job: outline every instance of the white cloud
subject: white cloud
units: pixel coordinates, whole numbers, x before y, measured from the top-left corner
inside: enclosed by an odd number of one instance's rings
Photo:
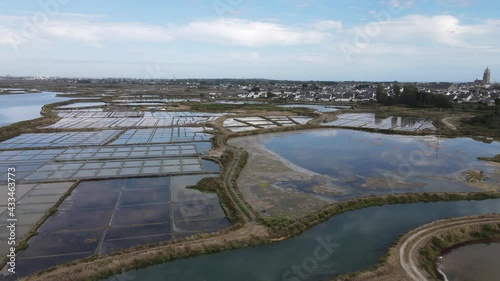
[[[366,26],[358,26],[345,28],[341,21],[327,20],[319,20],[307,23],[291,25],[262,21],[255,21],[233,18],[228,18],[196,21],[181,25],[156,25],[137,22],[105,22],[103,16],[82,15],[74,18],[63,15],[59,18],[49,18],[43,25],[33,25],[36,32],[29,32],[30,36],[26,36],[30,21],[23,20],[24,17],[6,16],[0,16],[0,30],[2,34],[0,44],[7,45],[17,44],[37,38],[50,42],[57,42],[61,40],[69,40],[82,42],[95,46],[102,46],[109,42],[126,41],[141,43],[168,43],[176,41],[190,41],[249,47],[284,46],[298,46],[334,44],[344,41],[354,41],[360,30],[364,30]],[[498,35],[500,31],[500,20],[492,19],[474,24],[463,24],[458,18],[451,15],[426,16],[421,15],[409,15],[383,22],[374,22],[370,24],[380,27],[380,32],[374,36],[369,36],[367,44],[380,43],[388,44],[393,43],[412,45],[434,44],[465,48],[485,48],[498,46]]]
[[[16,37],[16,33],[5,27],[0,26],[0,35],[1,33],[0,40],[0,45],[8,45],[15,46],[21,43],[19,39],[17,35]]]
[[[371,23],[380,27],[380,32],[368,39],[363,48],[352,56],[354,63],[347,62],[339,46],[343,41],[354,44],[358,30],[365,30],[365,25],[345,25],[341,22],[333,20],[320,20],[288,24],[272,21],[229,18],[200,20],[174,25],[158,25],[135,22],[112,22],[105,16],[82,15],[74,17],[67,15],[49,19],[46,24],[39,26],[33,37],[23,40],[24,23],[21,17],[0,15],[0,47],[25,43],[17,56],[27,60],[29,65],[12,63],[3,67],[7,70],[45,69],[45,64],[36,64],[33,59],[47,57],[72,57],[72,47],[82,51],[81,60],[98,58],[103,60],[99,72],[106,66],[120,73],[122,67],[107,61],[129,61],[130,57],[153,62],[158,59],[166,61],[174,60],[187,65],[176,65],[173,69],[183,69],[185,76],[209,74],[215,77],[219,75],[228,76],[234,75],[257,76],[276,75],[277,69],[296,78],[311,78],[320,73],[330,75],[337,72],[340,76],[348,78],[355,73],[369,73],[373,70],[372,76],[360,77],[362,79],[390,77],[408,71],[408,64],[417,69],[428,69],[438,62],[454,69],[464,65],[475,66],[492,65],[500,51],[500,19],[489,19],[465,22],[452,15],[427,16],[414,14],[379,22],[374,19]],[[168,48],[178,50],[170,54],[165,53]],[[137,65],[130,64],[130,69],[137,71]],[[63,71],[63,68],[53,67],[54,71]],[[6,56],[12,55],[11,51],[1,53]],[[97,50],[85,46],[103,47]],[[70,65],[59,61],[57,65]],[[218,68],[213,65],[223,62]],[[278,46],[282,48],[261,48]],[[442,75],[436,70],[435,75]]]
[[[334,30],[337,31],[341,31],[343,26],[342,22],[341,21],[325,20],[320,20],[322,21],[317,21],[312,23],[311,26],[312,27],[317,30],[326,31],[330,31]]]
[[[125,40],[145,42],[163,42],[172,40],[173,38],[169,29],[170,28],[139,23],[102,23],[80,22],[56,21],[48,24],[41,32],[53,37],[69,39],[95,44],[100,44],[107,41],[118,41]]]
[[[500,32],[500,20],[486,20],[480,23],[474,24],[464,24],[456,17],[449,15],[430,16],[418,15],[410,15],[383,22],[373,22],[366,26],[358,26],[349,30],[352,42],[360,33],[360,29],[365,35],[370,33],[365,30],[376,30],[373,28],[378,26],[380,31],[365,37],[366,44],[375,43],[395,43],[411,45],[439,45],[463,48],[482,48],[500,43],[497,36]],[[371,26],[372,28],[368,29],[367,26]]]
[[[331,21],[315,22],[316,28],[312,28],[308,25],[289,26],[276,23],[238,19],[218,19],[202,21],[196,21],[182,25],[172,25],[164,26],[133,22],[104,22],[98,17],[84,16],[68,19],[64,16],[60,18],[49,18],[42,24],[33,24],[24,17],[0,16],[0,28],[4,31],[3,34],[10,34],[9,38],[20,38],[27,42],[28,39],[49,37],[55,41],[58,39],[79,41],[98,46],[110,41],[162,42],[168,42],[174,40],[200,41],[213,43],[255,47],[275,45],[282,45],[286,46],[295,45],[321,44],[330,38],[331,34],[326,31],[340,27],[342,23]],[[36,30],[28,36],[24,30]],[[0,44],[4,44],[8,39],[1,39]]]
[[[331,36],[329,33],[318,30],[311,30],[304,28],[287,26],[274,23],[236,19],[219,19],[217,20],[194,22],[179,28],[177,34],[179,37],[190,38],[194,40],[216,43],[225,44],[229,43],[238,45],[254,47],[274,45],[296,45],[319,44],[326,41]]]

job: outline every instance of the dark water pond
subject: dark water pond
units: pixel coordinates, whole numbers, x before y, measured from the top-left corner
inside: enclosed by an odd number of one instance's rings
[[[178,260],[160,265],[111,277],[106,281],[127,280],[143,280],[221,281],[247,280],[258,281],[287,280],[329,280],[335,276],[355,271],[364,270],[375,264],[391,244],[400,235],[416,227],[434,220],[453,217],[500,212],[500,200],[487,200],[485,201],[469,201],[409,204],[405,205],[391,205],[363,209],[336,216],[296,237],[277,243]]]
[[[454,281],[473,281],[477,280],[486,281],[496,281],[500,279],[500,269],[499,265],[500,257],[500,243],[492,243],[490,244],[476,244],[464,246],[454,250],[443,257],[440,262],[440,268],[445,273],[447,280]]]
[[[9,275],[5,280],[13,280],[62,263],[96,254],[106,254],[140,245],[144,245],[184,238],[201,233],[206,233],[221,230],[231,225],[222,208],[217,194],[186,188],[211,175],[194,175],[151,178],[137,178],[81,182],[61,204],[56,212],[46,220],[42,226],[37,230],[38,234],[29,240],[27,249],[18,253],[16,276]],[[2,275],[0,271],[0,280],[4,280]]]

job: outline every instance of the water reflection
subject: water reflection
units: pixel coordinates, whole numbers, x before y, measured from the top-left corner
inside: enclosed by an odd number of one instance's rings
[[[407,117],[395,116],[387,117],[384,115],[379,114],[375,113],[374,116],[374,122],[377,126],[381,127],[385,125],[386,123],[390,122],[392,128],[396,127],[409,128],[417,128],[417,124],[421,125],[421,123],[426,121],[427,120],[423,118]]]
[[[47,104],[69,100],[69,98],[56,97],[57,93],[49,92],[43,92],[45,93],[27,94],[22,94],[0,95],[0,126],[6,126],[18,122],[37,118],[41,116],[40,112],[42,107]]]
[[[330,176],[337,186],[335,188],[343,189],[345,194],[343,199],[374,194],[383,194],[399,192],[477,191],[461,179],[461,172],[468,170],[478,170],[486,172],[490,177],[485,183],[485,189],[499,185],[500,179],[497,171],[498,167],[486,162],[478,161],[477,157],[487,155],[494,155],[500,153],[500,142],[495,142],[487,144],[466,138],[447,139],[434,136],[419,137],[386,135],[347,130],[317,130],[297,133],[274,134],[259,137],[260,141],[271,151],[299,166],[321,175]],[[304,192],[311,192],[306,184],[294,182],[289,184]]]
[[[500,200],[489,200],[480,202],[470,202],[466,201],[456,202],[424,203],[404,205],[394,205],[368,208],[339,215],[311,229],[300,235],[283,242],[179,260],[109,278],[108,281],[116,280],[116,277],[125,277],[129,280],[193,280],[218,281],[249,280],[258,281],[281,280],[306,280],[310,281],[331,280],[332,277],[355,271],[365,270],[374,265],[398,236],[418,226],[439,219],[467,215],[475,215],[500,211]],[[317,248],[324,259],[314,261]],[[313,263],[316,265],[307,267]]]
[[[348,113],[337,115],[337,120],[322,125],[329,126],[352,127],[390,130],[409,131],[435,131],[435,127],[430,120],[423,118],[403,116],[391,116],[387,117],[385,114],[373,113]]]

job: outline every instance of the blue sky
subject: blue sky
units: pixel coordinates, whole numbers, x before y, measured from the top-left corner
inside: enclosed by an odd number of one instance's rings
[[[304,80],[359,80],[440,81],[471,81],[480,77],[487,65],[492,71],[492,81],[500,80],[500,24],[500,3],[484,0],[280,0],[273,1],[251,0],[178,0],[174,1],[90,0],[2,0],[0,4],[0,75],[21,75],[89,77],[186,78],[258,78]]]

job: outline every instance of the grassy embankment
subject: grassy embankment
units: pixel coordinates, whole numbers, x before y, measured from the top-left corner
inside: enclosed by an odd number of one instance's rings
[[[268,226],[273,237],[286,237],[298,234],[313,226],[318,224],[336,215],[350,211],[376,206],[380,206],[392,204],[404,204],[424,202],[454,201],[469,200],[482,200],[500,198],[500,192],[479,192],[475,193],[411,193],[394,195],[380,196],[370,196],[332,204],[319,211],[295,220],[288,217],[276,218],[264,218],[260,217],[260,221],[265,225]]]
[[[238,149],[231,146],[228,146],[229,149],[225,149],[221,157],[221,161],[224,167],[224,171],[226,171],[234,160],[236,152],[240,154],[240,157],[235,165],[232,177],[229,179],[232,187],[234,188],[229,192],[235,192],[236,194],[241,200],[236,200],[237,207],[249,218],[253,217],[249,212],[253,213],[255,217],[259,216],[249,203],[244,200],[242,195],[238,188],[237,180],[247,163],[249,155],[247,151],[243,149]],[[220,135],[211,139],[213,147],[216,149],[220,149],[227,145],[229,135]],[[220,175],[218,182],[218,189],[221,189],[222,183],[224,180],[224,175],[227,173],[225,172]],[[206,189],[200,184],[204,184],[202,182],[193,188]],[[212,184],[212,190],[215,186],[215,184]],[[245,206],[241,205],[244,204]]]
[[[493,162],[500,163],[500,154],[497,155],[493,157],[478,157],[478,160],[487,161]]]

